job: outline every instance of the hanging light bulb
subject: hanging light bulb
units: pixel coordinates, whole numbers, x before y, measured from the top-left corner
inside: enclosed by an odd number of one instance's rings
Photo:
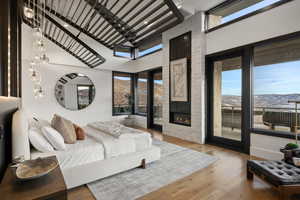
[[[30,73],[31,76],[32,73],[35,69],[31,64],[30,67],[28,69]]]
[[[38,48],[40,52],[45,52],[46,50],[45,45],[42,39],[38,44]]]
[[[33,29],[34,31],[33,32],[33,36],[39,39],[42,38],[43,35],[42,32],[41,28],[38,27]]]
[[[40,89],[41,85],[37,83],[35,85],[34,83],[33,90],[34,94],[36,94]]]
[[[34,95],[36,99],[43,98],[44,96],[44,92],[41,86],[42,85],[36,85],[34,91]]]
[[[30,62],[30,66],[29,69],[28,69],[31,74],[34,70],[36,65],[36,64],[33,60]]]
[[[49,59],[44,52],[40,58],[41,62],[44,64],[48,64],[49,63]]]
[[[24,16],[30,19],[32,19],[34,17],[34,13],[33,9],[26,7],[24,7]]]
[[[41,81],[41,77],[38,71],[34,70],[33,70],[31,74],[31,80],[36,83],[40,83]]]
[[[41,56],[39,54],[35,54],[34,58],[34,62],[37,64],[40,64],[41,62],[41,58],[40,60]]]

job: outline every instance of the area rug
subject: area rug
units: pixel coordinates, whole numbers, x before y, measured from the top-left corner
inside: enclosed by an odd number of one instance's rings
[[[146,169],[142,169],[138,168],[131,170],[106,178],[88,184],[88,187],[97,200],[133,200],[143,196],[160,188],[187,176],[197,171],[206,167],[216,161],[216,157],[203,153],[161,141],[155,140],[153,143],[161,148],[161,160],[148,164]]]

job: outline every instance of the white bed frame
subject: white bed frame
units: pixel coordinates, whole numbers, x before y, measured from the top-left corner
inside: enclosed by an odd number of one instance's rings
[[[68,189],[69,189],[92,182],[112,175],[129,170],[160,159],[160,148],[153,146],[144,150],[115,157],[85,164],[66,169],[62,169],[63,174],[66,185]],[[23,156],[27,159],[31,159],[30,150],[29,140],[28,135],[28,119],[29,119],[24,111],[19,110],[13,115],[12,148],[13,158],[19,156]]]

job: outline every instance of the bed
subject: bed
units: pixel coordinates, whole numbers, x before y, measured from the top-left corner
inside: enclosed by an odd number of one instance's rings
[[[18,111],[14,117],[13,123],[15,127],[20,124],[22,130],[20,129],[13,131],[13,156],[25,155],[25,159],[34,159],[40,157],[45,157],[55,155],[58,160],[68,189],[72,188],[91,182],[141,166],[143,159],[147,163],[149,163],[160,159],[160,149],[152,144],[152,139],[149,133],[144,132],[140,132],[140,134],[130,134],[117,138],[90,126],[83,127],[86,133],[86,139],[82,141],[78,141],[74,144],[66,144],[66,151],[55,151],[43,153],[30,148],[28,137],[28,131],[22,131],[28,129],[27,124],[20,123],[26,121],[27,117],[21,117],[17,115],[26,115],[26,113]],[[26,144],[15,146],[14,144],[20,144],[20,133],[23,139],[22,143],[26,143]],[[128,129],[129,131],[133,132],[137,131],[134,129]]]

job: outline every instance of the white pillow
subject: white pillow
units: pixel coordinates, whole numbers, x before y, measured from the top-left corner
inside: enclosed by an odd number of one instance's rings
[[[64,139],[61,134],[51,127],[50,126],[46,126],[41,128],[43,134],[53,147],[58,150],[65,150],[66,148],[64,141]]]
[[[29,121],[29,128],[34,128],[32,129],[36,128],[40,129],[45,126],[51,126],[50,122],[49,122],[46,120],[41,119],[37,119],[31,118]]]
[[[29,138],[30,142],[33,146],[36,149],[41,152],[47,152],[54,151],[54,149],[51,145],[42,134],[41,130],[36,128],[34,129],[30,129],[29,132]]]

